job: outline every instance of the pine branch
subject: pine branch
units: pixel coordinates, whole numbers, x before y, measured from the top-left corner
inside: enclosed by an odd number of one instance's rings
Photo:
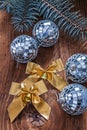
[[[68,1],[70,0],[54,0],[56,1],[50,0],[41,0],[40,5],[40,12],[44,19],[49,19],[53,21],[58,25],[59,29],[61,29],[66,33],[72,37],[84,39],[85,38],[87,38],[87,29],[84,27],[87,27],[87,19],[82,17],[81,16],[79,12],[71,12],[69,11],[73,8],[73,4],[70,2]]]
[[[38,6],[37,1],[35,0],[31,1],[33,0],[16,0],[15,4],[13,5],[12,18],[12,22],[16,30],[20,31],[18,32],[28,31],[31,26],[33,26],[33,25],[38,18],[39,14],[37,6]]]
[[[14,0],[4,0],[0,1],[0,9],[6,10],[8,14],[9,13],[10,13],[13,7],[13,5],[12,4],[16,1]]]

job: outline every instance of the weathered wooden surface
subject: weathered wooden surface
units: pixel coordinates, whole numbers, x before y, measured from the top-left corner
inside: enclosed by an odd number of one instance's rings
[[[14,123],[10,123],[7,111],[7,107],[12,100],[12,97],[9,96],[9,92],[10,86],[12,81],[15,81],[20,82],[26,77],[25,72],[26,65],[24,65],[20,64],[18,70],[16,67],[16,62],[11,58],[9,49],[11,41],[16,37],[16,36],[21,35],[16,32],[13,31],[13,28],[10,21],[9,15],[2,11],[0,13],[0,130],[87,130],[87,113],[86,111],[83,115],[77,116],[70,116],[65,113],[56,102],[56,98],[55,94],[56,90],[54,90],[52,86],[48,83],[47,84],[49,91],[47,94],[43,95],[43,98],[49,103],[52,108],[52,109],[49,121],[45,121],[44,125],[41,127],[36,127],[37,121],[38,118],[35,118],[35,121],[31,123],[31,121],[29,117],[29,111],[31,111],[29,106],[18,116]],[[35,61],[37,63],[44,67],[45,67],[49,64],[54,60],[60,57],[61,57],[62,60],[64,64],[65,64],[68,57],[75,53],[81,53],[79,52],[86,53],[87,53],[87,49],[85,50],[81,47],[79,43],[70,42],[72,41],[67,39],[63,36],[60,36],[58,43],[53,47],[49,48],[41,48],[39,49],[39,53]],[[74,3],[76,4],[76,8],[81,10],[82,14],[85,16],[87,16],[87,0],[78,0]],[[39,123],[42,124],[43,124],[44,121],[40,119]],[[31,35],[31,31],[30,33],[26,33]],[[65,76],[65,73],[62,74]],[[33,116],[34,118],[34,113]]]

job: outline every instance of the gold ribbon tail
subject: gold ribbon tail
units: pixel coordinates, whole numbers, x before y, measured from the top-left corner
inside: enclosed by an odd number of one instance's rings
[[[54,87],[60,91],[62,91],[65,86],[67,86],[66,80],[60,76],[55,74],[52,74],[52,78],[47,80],[54,86]]]
[[[21,98],[22,97],[18,97],[14,99],[13,100],[11,104],[10,104],[7,110],[8,110],[8,113],[11,121],[12,123],[15,119],[20,113],[24,108],[26,105],[25,103],[24,105],[24,103]]]
[[[40,97],[40,102],[36,104],[37,103],[33,103],[34,106],[39,113],[47,120],[48,120],[50,115],[51,109],[51,107],[41,98]]]

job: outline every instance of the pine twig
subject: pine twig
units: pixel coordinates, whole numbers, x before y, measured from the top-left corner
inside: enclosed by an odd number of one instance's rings
[[[87,19],[82,17],[81,16],[79,12],[70,12],[71,8],[72,10],[73,5],[71,2],[70,4],[68,0],[55,0],[53,3],[52,0],[41,0],[41,7],[40,5],[41,9],[40,7],[41,16],[42,15],[44,19],[50,19],[57,23],[58,27],[64,31],[66,33],[72,37],[74,37],[78,39],[79,38],[83,39],[83,34],[87,39],[87,31],[84,27],[84,25],[86,26],[85,24],[87,23]]]

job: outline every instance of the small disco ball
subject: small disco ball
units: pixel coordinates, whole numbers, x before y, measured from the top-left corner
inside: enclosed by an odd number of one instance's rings
[[[66,68],[65,66],[66,70],[66,75],[67,79],[69,79],[73,81],[74,82],[82,83],[87,82],[87,55],[85,54],[75,54],[71,56],[68,60],[66,64]]]
[[[66,111],[68,114],[73,115],[78,115],[84,112],[87,108],[87,90],[83,85],[77,84],[73,83],[75,84],[71,84],[64,88],[63,90],[59,95],[59,100],[58,100],[60,104],[64,111]]]
[[[36,57],[38,52],[38,48],[37,43],[32,37],[26,35],[23,35],[19,36],[15,39],[13,40],[11,44],[10,49],[11,54],[14,59],[15,60],[20,63],[28,63],[26,62],[31,61],[35,59]]]
[[[39,42],[39,46],[48,47],[52,46],[57,43],[57,41],[59,37],[59,30],[56,24],[53,22],[49,20],[41,20],[43,21],[39,21],[34,27],[33,32],[33,37]]]

